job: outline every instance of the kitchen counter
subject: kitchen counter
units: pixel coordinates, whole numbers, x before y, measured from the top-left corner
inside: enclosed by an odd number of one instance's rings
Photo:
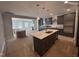
[[[47,29],[47,31],[50,31],[50,33],[46,33],[46,30],[39,31],[38,31],[31,33],[31,35],[39,39],[43,39],[48,36],[58,31],[59,30],[51,29]]]
[[[55,42],[58,38],[58,30],[50,29],[48,29],[47,32],[47,34],[45,30],[41,31],[39,31],[32,33],[34,45],[34,50],[41,56],[42,56],[47,52],[50,47],[51,49],[52,44],[53,46]]]

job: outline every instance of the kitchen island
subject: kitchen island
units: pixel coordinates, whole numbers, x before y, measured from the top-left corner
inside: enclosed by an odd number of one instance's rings
[[[47,52],[50,47],[51,49],[51,47],[55,42],[58,38],[58,30],[50,29],[49,28],[46,32],[45,30],[39,31],[32,33],[34,44],[34,50],[41,56],[42,56]]]

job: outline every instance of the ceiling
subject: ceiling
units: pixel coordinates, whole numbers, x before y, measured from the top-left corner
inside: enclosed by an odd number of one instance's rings
[[[11,12],[17,15],[31,16],[34,17],[47,17],[55,15],[60,15],[64,14],[71,12],[73,12],[75,10],[75,6],[70,4],[64,4],[64,1],[3,1],[5,2],[0,1],[0,11],[3,12],[8,11],[6,12]],[[68,12],[67,9],[72,9]],[[37,6],[38,5],[40,6]]]

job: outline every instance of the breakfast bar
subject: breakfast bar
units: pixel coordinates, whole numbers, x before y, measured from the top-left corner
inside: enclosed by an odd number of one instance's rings
[[[34,48],[35,52],[36,52],[41,56],[42,56],[47,52],[50,47],[51,49],[51,47],[55,42],[58,38],[58,30],[53,29],[50,29],[46,30],[39,31],[32,33],[34,44]]]

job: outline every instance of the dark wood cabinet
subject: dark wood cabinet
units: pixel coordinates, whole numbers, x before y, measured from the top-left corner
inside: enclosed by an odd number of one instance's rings
[[[76,41],[77,44],[76,44],[79,47],[79,19],[78,18],[77,37],[76,38],[77,38]],[[79,17],[78,17],[79,18]]]
[[[78,36],[76,37],[76,45],[78,47],[78,55],[77,56],[79,57],[79,15],[78,15],[78,26],[77,26],[77,34],[76,35]],[[79,13],[78,13],[79,14]]]
[[[42,39],[39,39],[35,37],[33,37],[34,45],[34,50],[41,56],[43,56],[48,50],[55,42],[58,38],[58,32],[56,32]]]
[[[43,22],[43,18],[40,18],[40,20],[38,20],[39,30],[39,31],[45,29],[40,26],[44,25]]]
[[[39,21],[39,26],[43,25],[43,19],[41,17]]]
[[[16,32],[17,38],[22,38],[26,37],[26,31],[18,31]]]
[[[57,24],[63,24],[64,22],[64,15],[60,15],[62,16],[57,16]]]
[[[64,25],[64,15],[60,15],[62,16],[57,16],[57,24],[60,25]],[[60,36],[61,35],[63,35],[63,28],[61,29],[58,28]]]
[[[48,18],[46,18],[45,21],[46,24],[49,25],[53,24],[52,17]]]

